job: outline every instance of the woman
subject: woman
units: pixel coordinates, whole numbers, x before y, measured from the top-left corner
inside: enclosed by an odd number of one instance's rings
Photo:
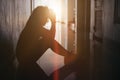
[[[51,48],[54,52],[63,56],[68,56],[70,53],[67,51],[54,39],[55,35],[55,21],[56,21],[54,13],[47,8],[48,7],[39,6],[33,11],[25,27],[21,33],[17,44],[16,50],[16,54],[19,64],[17,78],[19,80],[47,80],[48,78],[46,74],[44,72],[38,65],[36,62],[44,53],[48,48]],[[48,30],[43,27],[46,23],[48,19],[50,19],[52,24],[51,26],[52,26],[50,30]]]

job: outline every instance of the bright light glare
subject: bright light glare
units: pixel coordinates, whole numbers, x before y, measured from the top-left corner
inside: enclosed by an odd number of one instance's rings
[[[61,0],[48,0],[48,2],[47,6],[55,12],[56,16],[56,21],[61,21],[61,16],[62,18],[61,12],[62,14],[61,10],[62,6],[61,5]],[[55,38],[61,45],[61,24],[57,23],[56,26],[56,33]]]
[[[61,20],[61,0],[35,0],[35,7],[39,6],[39,5],[43,6],[47,6],[54,11],[56,15],[57,21],[60,20]]]
[[[35,2],[35,3],[34,7],[41,6],[46,6],[53,10],[55,13],[56,17],[56,21],[61,21],[62,14],[61,16],[62,10],[61,11],[62,6],[61,5],[62,1],[60,0],[34,0]],[[60,44],[61,42],[61,25],[62,24],[58,23],[56,25],[56,33],[55,38]],[[51,26],[50,27],[51,23],[49,22],[43,27],[45,28],[49,30],[50,30]]]
[[[48,4],[48,7],[54,11],[56,15],[56,20],[59,21],[60,21],[61,17],[61,4],[59,0],[53,0],[52,2]]]

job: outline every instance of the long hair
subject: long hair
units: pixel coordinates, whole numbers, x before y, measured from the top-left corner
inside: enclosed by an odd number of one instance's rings
[[[45,39],[47,39],[43,41],[40,43],[45,43],[45,45],[47,41],[48,42],[50,43],[47,45],[51,45],[52,41],[53,43],[55,32],[55,25],[52,25],[52,27],[50,31],[45,30],[43,27],[46,23],[48,18],[49,18],[50,15],[48,7],[39,6],[38,8],[37,6],[36,10],[35,8],[28,20],[25,27],[21,33],[17,44],[16,51],[16,55],[18,59],[19,63],[22,59],[20,59],[25,57],[25,54],[34,52],[35,49],[37,45],[38,46],[39,41],[39,37],[41,36]],[[43,48],[42,46],[41,48]],[[29,57],[28,55],[27,57]]]
[[[48,21],[46,21],[49,15],[49,11],[48,7],[42,6],[38,6],[40,7],[35,8],[32,13],[28,20],[24,29],[32,31],[30,30],[34,31],[32,30],[37,30],[37,29],[42,27],[44,25],[46,25],[44,24]]]

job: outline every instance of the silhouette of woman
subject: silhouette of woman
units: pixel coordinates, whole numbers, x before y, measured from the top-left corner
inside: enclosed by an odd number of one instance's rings
[[[25,27],[21,33],[17,44],[16,50],[16,54],[19,64],[18,70],[17,73],[17,79],[20,80],[47,80],[48,78],[48,77],[44,72],[38,65],[36,62],[44,53],[48,48],[50,48],[56,53],[65,56],[69,55],[69,52],[66,50],[54,39],[55,35],[55,17],[54,13],[47,8],[48,7],[39,6],[33,11]],[[46,23],[48,19],[50,19],[52,24],[52,26],[50,30],[48,30],[42,27],[46,24]]]

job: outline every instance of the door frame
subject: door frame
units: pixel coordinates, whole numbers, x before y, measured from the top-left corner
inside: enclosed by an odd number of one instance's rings
[[[85,80],[89,80],[89,64],[90,48],[90,40],[89,36],[90,32],[90,8],[91,8],[90,6],[91,0],[77,0],[77,53],[79,57],[78,66],[77,64],[78,68],[78,73],[77,75],[78,79]]]

